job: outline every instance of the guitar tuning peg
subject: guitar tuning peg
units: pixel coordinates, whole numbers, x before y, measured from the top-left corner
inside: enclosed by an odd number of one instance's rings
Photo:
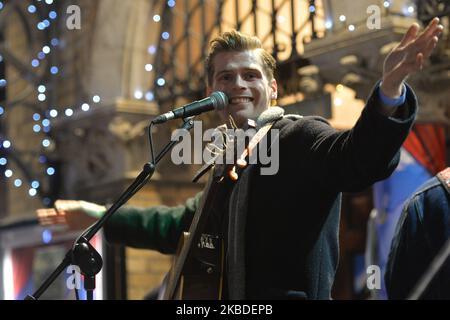
[[[243,159],[238,159],[237,161],[237,165],[241,168],[245,168],[243,167],[247,166],[247,162]]]
[[[237,181],[238,179],[238,174],[236,172],[236,168],[234,165],[229,172],[228,171],[229,176],[232,181]]]

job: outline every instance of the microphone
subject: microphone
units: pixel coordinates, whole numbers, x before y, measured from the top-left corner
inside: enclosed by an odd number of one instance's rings
[[[221,110],[228,105],[228,98],[226,94],[220,91],[215,91],[208,97],[185,105],[163,114],[159,116],[152,120],[152,123],[155,124],[163,123],[171,119],[184,118],[197,115],[214,109]]]

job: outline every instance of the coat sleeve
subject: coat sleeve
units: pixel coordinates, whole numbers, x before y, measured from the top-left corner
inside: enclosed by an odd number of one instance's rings
[[[331,127],[325,119],[317,117],[306,117],[284,126],[280,131],[280,159],[291,159],[289,167],[301,172],[309,172],[314,175],[314,179],[323,187],[337,191],[359,191],[380,180],[387,178],[397,166],[399,161],[399,150],[410,131],[417,112],[417,100],[411,88],[407,86],[405,103],[397,109],[396,117],[387,117],[379,111],[380,100],[378,91],[380,87],[376,86],[368,100],[358,120],[352,129],[344,131],[339,131]]]
[[[111,243],[116,243],[136,248],[142,248],[156,250],[162,253],[171,254],[175,252],[182,232],[188,229],[200,201],[202,192],[199,192],[196,196],[187,200],[185,204],[177,207],[158,206],[147,208],[140,208],[129,206],[125,206],[119,209],[108,221],[105,225],[104,230],[106,240]]]

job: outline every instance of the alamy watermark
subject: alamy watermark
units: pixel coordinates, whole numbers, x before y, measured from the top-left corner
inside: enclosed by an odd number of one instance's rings
[[[377,265],[369,265],[366,270],[367,278],[366,283],[367,287],[370,291],[375,289],[380,290],[381,288],[381,271],[379,266]]]
[[[80,269],[78,266],[74,265],[69,265],[66,270],[66,274],[70,274],[67,279],[66,281],[66,285],[69,290],[76,289],[78,290],[81,289],[82,278],[81,274]]]
[[[70,30],[75,30],[73,29],[80,30],[81,28],[81,10],[79,6],[77,5],[71,5],[67,7],[66,12],[68,16],[66,20],[66,27]]]
[[[371,5],[367,7],[366,13],[371,15],[367,18],[366,23],[366,25],[369,30],[377,29],[377,30],[381,29],[381,8],[377,5]]]
[[[246,164],[257,164],[261,165],[260,171],[261,175],[274,175],[278,172],[279,166],[279,129],[271,129],[270,134],[270,142],[267,134],[263,135],[256,147],[253,148],[246,157],[246,141],[250,141],[257,133],[256,129],[250,128],[246,130],[240,129],[223,129],[213,128],[203,131],[202,125],[202,121],[194,121],[193,138],[190,131],[186,129],[177,129],[172,134],[171,140],[180,142],[171,150],[171,159],[174,164],[202,164],[210,162],[214,159],[216,164],[227,164],[231,165],[236,164],[236,159],[243,158],[247,158]],[[203,142],[209,142],[204,149]]]
[[[66,10],[67,15],[66,23],[66,27],[70,30],[81,30],[81,8],[77,5],[69,5]],[[366,25],[369,30],[377,29],[377,30],[381,29],[381,10],[380,6],[374,4],[367,6],[366,13],[370,15],[366,21]]]

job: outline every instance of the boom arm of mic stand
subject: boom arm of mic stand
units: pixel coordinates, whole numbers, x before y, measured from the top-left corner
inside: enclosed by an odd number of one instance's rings
[[[85,246],[90,246],[89,251],[94,248],[88,243],[92,238],[111,216],[138,191],[139,191],[152,176],[155,170],[155,166],[163,157],[178,141],[170,141],[157,156],[153,163],[146,163],[143,167],[143,169],[136,179],[118,199],[97,222],[86,230],[77,239],[72,249],[67,252],[63,260],[52,273],[37,290],[33,295],[27,295],[25,300],[37,300],[54,281],[62,271],[68,267],[74,261],[74,249],[81,246],[82,250],[88,250]],[[88,261],[88,264],[91,269],[88,273],[95,272],[93,276],[101,270],[101,256],[99,261]],[[184,119],[182,129],[191,130],[194,124],[193,117]],[[98,259],[98,253],[85,254],[87,251],[82,251],[85,252],[77,256],[86,256],[92,259]],[[89,290],[93,290],[91,278]],[[97,265],[100,262],[100,266],[97,272]]]

